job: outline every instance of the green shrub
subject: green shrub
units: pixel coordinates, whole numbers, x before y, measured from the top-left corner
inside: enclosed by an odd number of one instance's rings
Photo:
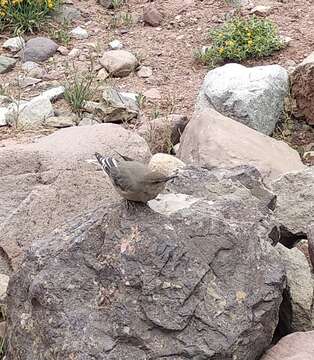
[[[33,32],[37,30],[44,24],[46,19],[50,12],[56,8],[59,4],[59,0],[0,0],[0,29],[4,29],[7,28],[14,32],[14,34],[20,34],[26,32]]]
[[[210,30],[210,36],[212,40],[212,46],[206,49],[205,51],[197,53],[197,57],[203,62],[209,65],[213,65],[220,61],[238,61],[240,62],[246,59],[263,57],[272,54],[273,52],[282,48],[283,44],[278,34],[277,27],[269,20],[252,16],[251,18],[247,19],[239,17],[234,18],[226,22],[220,27]]]

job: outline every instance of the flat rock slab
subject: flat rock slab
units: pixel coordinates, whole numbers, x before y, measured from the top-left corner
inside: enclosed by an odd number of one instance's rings
[[[9,57],[3,56],[0,55],[0,74],[2,74],[8,72],[13,69],[17,61],[18,60]]]

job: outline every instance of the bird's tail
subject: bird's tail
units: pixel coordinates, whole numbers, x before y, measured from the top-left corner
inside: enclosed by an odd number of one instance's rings
[[[105,157],[100,154],[97,152],[96,151],[95,156],[96,158],[102,167],[105,172],[106,172],[110,177],[112,168],[116,168],[117,167],[117,163],[115,159],[110,157]]]

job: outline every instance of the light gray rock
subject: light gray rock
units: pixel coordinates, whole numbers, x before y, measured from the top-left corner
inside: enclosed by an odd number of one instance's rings
[[[79,123],[78,126],[86,126],[95,125],[99,123],[97,120],[87,117],[83,118]]]
[[[110,75],[117,77],[123,77],[127,76],[137,68],[138,62],[135,56],[131,53],[125,50],[111,50],[105,52],[100,60],[101,65],[107,70]]]
[[[274,214],[281,224],[283,229],[283,237],[282,241],[287,246],[291,247],[301,238],[305,238],[308,231],[308,227],[314,222],[314,167],[309,167],[302,171],[288,173],[272,183],[271,186],[273,190],[277,195],[277,204]]]
[[[262,134],[236,121],[226,117],[214,110],[210,109],[200,113],[195,112],[185,129],[180,141],[180,145],[178,157],[187,164],[195,163],[203,165],[214,166],[223,166],[250,165],[256,167],[261,173],[267,183],[271,182],[286,173],[293,171],[300,171],[306,168],[303,164],[298,153],[283,142]]]
[[[255,15],[264,17],[270,14],[273,8],[271,7],[273,6],[265,5],[257,5],[251,11],[250,10],[251,14],[255,14]]]
[[[113,50],[119,50],[123,48],[123,44],[118,40],[114,40],[109,43],[109,47]]]
[[[73,126],[77,124],[78,120],[76,116],[74,114],[73,116],[67,115],[61,116],[63,115],[60,116],[56,116],[50,117],[44,121],[44,126],[56,128],[64,128]]]
[[[0,274],[0,302],[2,305],[6,296],[6,293],[9,281],[9,276],[5,274]]]
[[[25,42],[23,38],[21,37],[15,37],[11,38],[7,39],[2,46],[3,48],[8,49],[13,52],[16,52],[24,48],[25,44]]]
[[[63,23],[66,21],[68,22],[70,21],[71,22],[75,20],[82,20],[82,16],[81,11],[77,8],[70,4],[63,4],[59,6],[55,12],[54,10],[53,18],[57,21]]]
[[[19,76],[17,79],[18,86],[22,88],[22,89],[27,87],[35,85],[43,80],[40,79],[27,76]]]
[[[13,69],[17,61],[18,60],[9,57],[0,55],[0,74],[2,74],[8,72]]]
[[[24,50],[21,51],[23,62],[31,61],[34,62],[41,62],[45,61],[56,53],[58,46],[54,41],[48,38],[44,37],[36,37],[27,41]]]
[[[168,154],[162,153],[157,153],[152,156],[148,165],[151,170],[159,172],[168,176],[174,175],[177,171],[177,170],[181,169],[185,167],[185,164],[180,160],[174,156]]]
[[[282,67],[278,65],[272,65],[252,67],[246,67],[239,64],[227,64],[208,72],[206,76],[199,94],[196,106],[196,111],[201,111],[210,108],[212,108],[226,116],[230,117],[264,134],[269,135],[273,132],[277,123],[280,119],[284,108],[284,99],[289,93],[289,81],[287,71]]]
[[[89,35],[86,29],[84,29],[79,26],[70,31],[71,38],[72,37],[78,40],[83,40],[88,38],[89,36]]]
[[[1,107],[0,105],[0,126],[6,126],[7,124],[7,122],[6,117],[9,112],[9,109],[5,107]]]
[[[38,63],[31,61],[25,61],[27,62],[22,63],[21,67],[23,71],[28,72],[26,73],[30,72],[30,71],[41,67],[40,66]]]
[[[137,76],[141,78],[148,78],[152,76],[153,75],[153,71],[151,67],[145,66],[141,66],[141,67],[137,72]]]
[[[51,103],[48,98],[39,96],[34,98],[27,102],[23,102],[19,104],[15,103],[9,106],[9,111],[6,115],[6,120],[8,124],[15,124],[21,128],[36,128],[43,125],[43,124],[47,118],[54,116],[54,111]]]
[[[314,284],[312,278],[310,266],[304,254],[297,248],[289,249],[279,243],[276,248],[279,253],[286,270],[287,276],[287,287],[281,307],[280,319],[282,329],[283,327],[286,333],[302,331],[308,331],[312,329],[312,313]]]
[[[43,92],[40,96],[41,97],[43,97],[53,102],[54,101],[59,99],[63,97],[65,89],[65,87],[63,86],[58,86],[49,89]]]
[[[20,351],[27,360],[37,360],[39,353],[46,357],[53,351],[55,359],[75,358],[90,360],[94,358],[113,360],[182,359],[258,359],[270,344],[278,319],[278,311],[285,279],[284,271],[277,253],[270,244],[268,237],[273,228],[270,213],[235,176],[246,173],[244,169],[211,171],[198,168],[190,168],[181,173],[167,188],[167,193],[178,197],[177,205],[171,208],[170,216],[167,208],[154,211],[147,206],[138,206],[131,212],[122,204],[105,201],[95,210],[91,210],[91,201],[105,196],[107,190],[86,182],[77,189],[78,199],[84,208],[76,204],[74,209],[86,212],[72,220],[64,214],[67,224],[57,226],[53,232],[31,245],[21,268],[11,278],[8,290],[8,343],[7,354],[8,360],[16,359]],[[88,185],[92,186],[94,198],[87,199],[82,192]],[[61,194],[74,201],[68,189]],[[106,136],[103,144],[108,146],[110,137]],[[99,177],[94,173],[90,173],[90,179]],[[78,128],[83,134],[87,128]],[[70,208],[66,202],[63,209]],[[214,193],[207,188],[218,190]]]

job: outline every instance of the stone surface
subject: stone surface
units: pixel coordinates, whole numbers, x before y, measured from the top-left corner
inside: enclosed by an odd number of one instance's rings
[[[169,116],[146,121],[139,127],[137,131],[139,135],[143,136],[153,149],[158,151],[166,152],[180,141],[180,138],[188,122],[188,118],[186,116],[177,114],[171,114]]]
[[[74,127],[59,130],[50,136],[39,139],[35,143],[8,146],[0,149],[0,245],[10,261],[9,267],[14,268],[20,263],[24,252],[31,243],[38,240],[69,219],[102,204],[107,204],[118,198],[110,182],[97,165],[91,164],[86,160],[93,159],[95,151],[114,156],[114,149],[137,159],[148,160],[150,153],[147,145],[141,137],[114,124],[103,124],[94,126]]]
[[[205,169],[188,169],[168,187],[167,193],[187,198],[186,205],[169,216],[153,211],[147,206],[137,207],[132,214],[119,204],[106,205],[70,221],[66,215],[67,225],[55,227],[54,232],[32,245],[21,268],[12,276],[8,290],[8,339],[7,360],[16,359],[19,352],[29,360],[35,360],[39,353],[45,358],[53,352],[55,358],[71,358],[86,359],[101,358],[121,360],[148,359],[233,359],[257,359],[270,343],[278,318],[278,311],[285,276],[276,252],[269,242],[268,237],[273,228],[271,214],[251,192],[237,180],[229,177],[234,171],[209,171]],[[212,193],[207,190],[216,186],[221,192]]]
[[[185,168],[185,164],[180,160],[174,156],[168,154],[162,153],[156,153],[158,154],[154,154],[150,160],[149,164],[149,168],[153,171],[157,171],[168,176],[173,175],[179,169]]]
[[[56,86],[58,87],[53,87],[43,92],[40,96],[41,97],[43,97],[51,101],[54,101],[59,99],[63,97],[65,89],[65,87],[63,86]]]
[[[21,67],[23,71],[27,72],[28,73],[33,70],[41,67],[40,66],[38,63],[31,61],[27,61],[23,63],[22,63]]]
[[[287,174],[272,183],[272,189],[277,195],[277,205],[275,211],[275,215],[282,225],[285,237],[284,241],[286,246],[293,246],[295,241],[306,236],[309,225],[314,222],[314,167],[309,167],[303,171]]]
[[[41,62],[45,61],[56,53],[58,46],[54,41],[48,38],[42,37],[35,37],[27,41],[24,50],[21,51],[23,62],[29,61],[36,62]]]
[[[129,98],[116,90],[112,88],[106,88],[103,93],[103,101],[99,103],[90,101],[84,102],[84,109],[89,112],[96,116],[103,122],[115,122],[128,121],[132,119],[137,117],[139,113],[139,109],[137,104],[134,100]]]
[[[105,80],[109,77],[109,73],[103,68],[101,69],[100,69],[97,75],[97,79],[101,80]]]
[[[311,271],[309,264],[304,254],[297,248],[289,249],[279,243],[276,248],[279,253],[286,270],[287,278],[287,288],[284,293],[283,302],[280,309],[280,321],[281,331],[287,333],[312,330],[312,314],[314,283],[312,280]]]
[[[0,303],[3,304],[6,296],[6,293],[9,281],[9,276],[5,274],[1,274],[0,272]]]
[[[38,84],[40,81],[41,83],[41,79],[31,77],[27,76],[19,76],[17,80],[18,84],[19,87],[23,89],[24,88]]]
[[[291,87],[291,95],[294,101],[294,105],[293,112],[296,117],[305,117],[306,121],[310,124],[314,125],[314,100],[312,96],[314,89],[314,51],[301,63],[295,68],[294,72],[290,75]]]
[[[89,36],[89,35],[86,29],[84,29],[79,26],[70,31],[71,38],[72,37],[78,40],[83,40],[88,38]]]
[[[114,40],[109,43],[109,47],[113,50],[119,50],[123,48],[123,44],[118,40]]]
[[[314,223],[313,223],[311,224],[310,224],[307,230],[308,240],[308,245],[309,255],[313,270],[314,270]]]
[[[66,115],[62,116],[57,116],[51,117],[45,120],[43,125],[49,127],[58,128],[62,128],[74,126],[78,121],[77,117],[74,114],[73,116],[67,115],[69,116]]]
[[[79,122],[78,126],[94,125],[99,123],[98,122],[98,121],[94,119],[86,117],[84,118]]]
[[[163,17],[159,10],[156,8],[154,4],[150,4],[144,7],[143,19],[145,23],[145,24],[155,27],[161,26],[160,25],[162,21]]]
[[[71,22],[75,20],[82,20],[82,15],[80,10],[73,6],[68,4],[61,4],[59,8],[55,11],[54,10],[53,18],[57,21],[61,23],[67,22]]]
[[[111,50],[105,52],[100,60],[101,65],[107,70],[110,75],[117,77],[123,77],[127,76],[137,68],[138,62],[135,56],[131,53],[125,50]]]
[[[9,114],[9,109],[6,107],[4,107],[0,106],[0,126],[5,126],[7,125],[7,121],[6,119],[8,112]]]
[[[0,74],[2,74],[8,72],[13,69],[17,61],[18,60],[9,57],[0,55]]]
[[[251,14],[255,14],[255,15],[264,17],[270,14],[272,10],[272,6],[268,5],[257,5],[251,10]]]
[[[196,106],[197,111],[201,111],[212,108],[226,116],[228,116],[264,134],[268,135],[272,133],[283,112],[284,103],[284,99],[289,93],[289,81],[287,71],[282,67],[278,65],[272,65],[252,67],[246,67],[239,64],[229,64],[210,70],[206,76],[199,94]]]
[[[267,182],[275,179],[288,172],[305,169],[297,152],[291,148],[285,143],[264,135],[240,123],[229,118],[225,117],[214,110],[208,110],[201,113],[195,113],[185,129],[181,139],[178,157],[187,164],[194,163],[211,166],[227,166],[244,165],[248,164],[256,167],[262,174]]]
[[[9,50],[13,52],[16,52],[20,50],[25,46],[25,42],[23,38],[21,37],[12,37],[14,38],[10,38],[3,43],[2,47]]]
[[[9,106],[9,111],[6,116],[6,120],[8,124],[15,124],[21,128],[36,128],[43,125],[43,124],[47,118],[54,116],[54,110],[51,103],[48,98],[44,97],[38,96],[27,102],[19,103],[21,104],[14,103]]]
[[[148,100],[159,100],[161,99],[161,95],[160,91],[156,88],[151,88],[149,89],[144,91],[143,94]]]
[[[288,335],[283,338],[274,346],[269,350],[266,353],[260,360],[312,360],[314,357],[314,331],[310,331],[308,332],[298,332]]]
[[[153,74],[152,68],[148,66],[141,66],[141,67],[137,72],[137,76],[141,78],[148,78],[152,76]]]

